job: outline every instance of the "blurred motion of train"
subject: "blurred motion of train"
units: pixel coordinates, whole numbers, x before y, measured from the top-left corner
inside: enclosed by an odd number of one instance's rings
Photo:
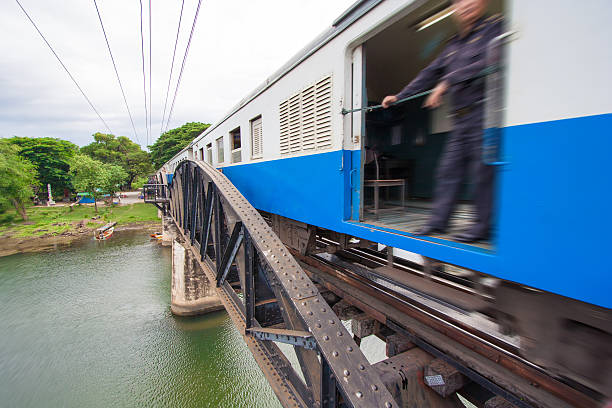
[[[412,234],[425,221],[430,210],[436,165],[451,125],[447,104],[433,111],[422,109],[422,98],[386,110],[345,112],[378,104],[385,95],[396,93],[436,56],[456,30],[450,15],[450,0],[359,0],[329,28],[163,167],[170,174],[182,160],[204,160],[222,171],[256,208],[268,214],[284,242],[304,253],[317,250],[314,235],[331,237],[341,248],[377,244],[391,248],[395,256],[419,263],[463,271],[475,282],[489,282],[492,315],[504,329],[520,336],[520,354],[554,374],[608,396],[612,395],[612,289],[607,251],[612,242],[611,177],[607,167],[612,149],[612,46],[612,4],[607,0],[574,1],[570,0],[490,0],[490,15],[502,14],[506,32],[488,45],[489,52],[501,55],[497,70],[480,79],[486,83],[484,161],[496,169],[495,216],[492,239],[472,245],[454,242],[451,235],[425,237]],[[450,233],[464,227],[473,213],[468,182],[451,221]]]

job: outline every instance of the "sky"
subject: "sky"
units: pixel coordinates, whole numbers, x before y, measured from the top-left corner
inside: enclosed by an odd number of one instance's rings
[[[147,137],[144,103],[140,26],[140,2],[136,0],[96,0],[135,124],[136,135],[132,127],[111,62],[93,0],[19,0],[25,9],[80,85],[115,135],[127,136],[144,147],[153,143],[160,133],[172,57],[182,0],[151,0],[152,83],[151,102],[151,135]],[[353,4],[355,0],[203,0],[168,130],[191,121],[214,123],[321,32],[328,28],[336,17]],[[65,139],[82,146],[91,142],[93,132],[109,133],[14,0],[0,1],[0,54],[3,60],[0,64],[0,136],[55,137]],[[183,14],[167,107],[169,111],[198,1],[184,0]],[[149,46],[148,11],[149,1],[142,0],[145,44],[146,93],[149,92],[148,76]]]

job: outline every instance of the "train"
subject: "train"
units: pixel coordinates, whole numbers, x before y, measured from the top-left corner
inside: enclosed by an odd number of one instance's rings
[[[612,68],[612,4],[605,0],[578,2],[567,0],[490,0],[488,14],[504,18],[504,33],[487,46],[500,57],[498,68],[482,79],[486,84],[483,160],[495,169],[495,205],[492,238],[471,245],[455,241],[451,235],[418,236],[414,233],[431,211],[435,169],[451,126],[448,102],[434,110],[423,109],[419,98],[388,109],[367,109],[380,103],[385,95],[396,93],[433,59],[456,31],[452,18],[452,2],[445,0],[359,0],[333,22],[331,26],[162,167],[170,175],[183,160],[202,160],[221,170],[253,206],[268,216],[286,244],[305,253],[316,249],[313,236],[327,236],[340,247],[374,245],[416,264],[469,272],[469,279],[488,283],[494,318],[506,331],[521,336],[521,355],[559,377],[606,397],[612,395],[612,268],[606,259],[612,225],[610,213],[612,179],[606,167],[612,150],[612,101],[610,85]],[[464,227],[473,215],[471,185],[467,181],[451,221],[451,229]]]

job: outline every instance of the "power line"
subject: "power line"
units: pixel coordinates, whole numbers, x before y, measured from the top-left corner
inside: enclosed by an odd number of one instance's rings
[[[160,134],[161,136],[164,126],[164,122],[165,118],[169,92],[173,70],[174,63],[177,46],[181,25],[184,6],[184,0],[182,0],[181,8],[179,18],[177,32],[175,40],[170,72],[165,99],[163,113],[160,130]]]
[[[152,81],[152,26],[151,9],[152,11],[151,4],[151,0],[149,0],[149,133],[152,138],[151,130],[152,126],[151,127],[152,111],[152,89],[151,85]],[[149,142],[147,139],[147,146]]]
[[[202,0],[198,0],[198,4],[191,29],[190,34],[183,58],[179,75],[172,102],[171,107],[166,124],[166,131],[173,113],[174,106],[181,80],[186,61],[190,47],[200,9],[201,3]]]
[[[114,69],[123,98],[133,129],[136,139],[140,145],[140,142],[134,123],[133,119],[122,84],[114,58],[111,49],[110,45],[103,23],[96,0],[93,0],[105,39],[109,53]]]
[[[143,20],[143,13],[142,0],[140,0],[140,25],[141,47],[142,66],[143,82],[144,105],[145,109],[145,123],[147,143],[148,146],[149,135],[149,131],[148,120],[149,114],[147,104],[146,79],[145,65],[144,48]]]
[[[68,75],[73,82],[79,90],[88,103],[92,109],[103,123],[111,135],[113,133],[110,128],[106,122],[102,117],[91,101],[87,96],[74,77],[67,68],[53,48],[42,33],[19,1],[20,0],[15,0],[24,13],[51,51]]]

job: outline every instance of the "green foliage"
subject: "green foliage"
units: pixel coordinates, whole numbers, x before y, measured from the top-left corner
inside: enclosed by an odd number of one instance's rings
[[[102,183],[101,188],[104,193],[110,194],[111,199],[117,191],[120,191],[120,187],[125,183],[128,177],[128,173],[120,166],[111,164],[105,164],[102,168]]]
[[[73,184],[76,189],[82,192],[87,192],[91,193],[97,202],[104,194],[111,194],[111,199],[116,192],[120,190],[120,186],[125,182],[128,176],[127,172],[120,166],[111,164],[105,164],[86,155],[80,154],[76,154],[71,163],[70,172]]]
[[[70,174],[72,178],[72,183],[75,189],[81,192],[88,192],[92,194],[96,202],[102,197],[102,187],[106,181],[105,173],[103,170],[103,163],[88,156],[82,154],[78,154],[73,157],[70,166]],[[96,212],[97,210],[97,203],[96,205]]]
[[[174,156],[197,136],[207,129],[211,125],[198,122],[189,122],[182,126],[168,131],[161,135],[152,146],[149,146],[151,159],[155,168],[159,168]]]
[[[131,187],[132,190],[137,190],[144,187],[143,186],[148,182],[148,177],[143,176],[139,176],[141,177],[138,177],[132,182]]]
[[[104,163],[112,164],[120,166],[124,169],[128,177],[124,180],[125,186],[129,186],[136,177],[148,175],[154,170],[151,161],[149,154],[141,149],[139,145],[135,143],[128,138],[123,136],[116,137],[111,134],[105,134],[97,132],[93,136],[95,141],[81,148],[80,152]]]
[[[38,184],[36,168],[33,164],[19,155],[19,149],[7,140],[0,140],[0,212],[4,212],[9,207],[13,205],[23,220],[27,220],[26,205],[33,195],[33,191],[32,187]]]
[[[71,185],[69,173],[69,163],[71,159],[78,150],[78,146],[70,142],[61,139],[45,137],[41,138],[18,137],[14,137],[7,140],[17,147],[20,156],[26,159],[36,167],[38,175],[38,180],[42,188],[41,193],[46,193],[46,185],[50,184],[54,193],[58,195],[62,195],[65,188],[70,189]]]

